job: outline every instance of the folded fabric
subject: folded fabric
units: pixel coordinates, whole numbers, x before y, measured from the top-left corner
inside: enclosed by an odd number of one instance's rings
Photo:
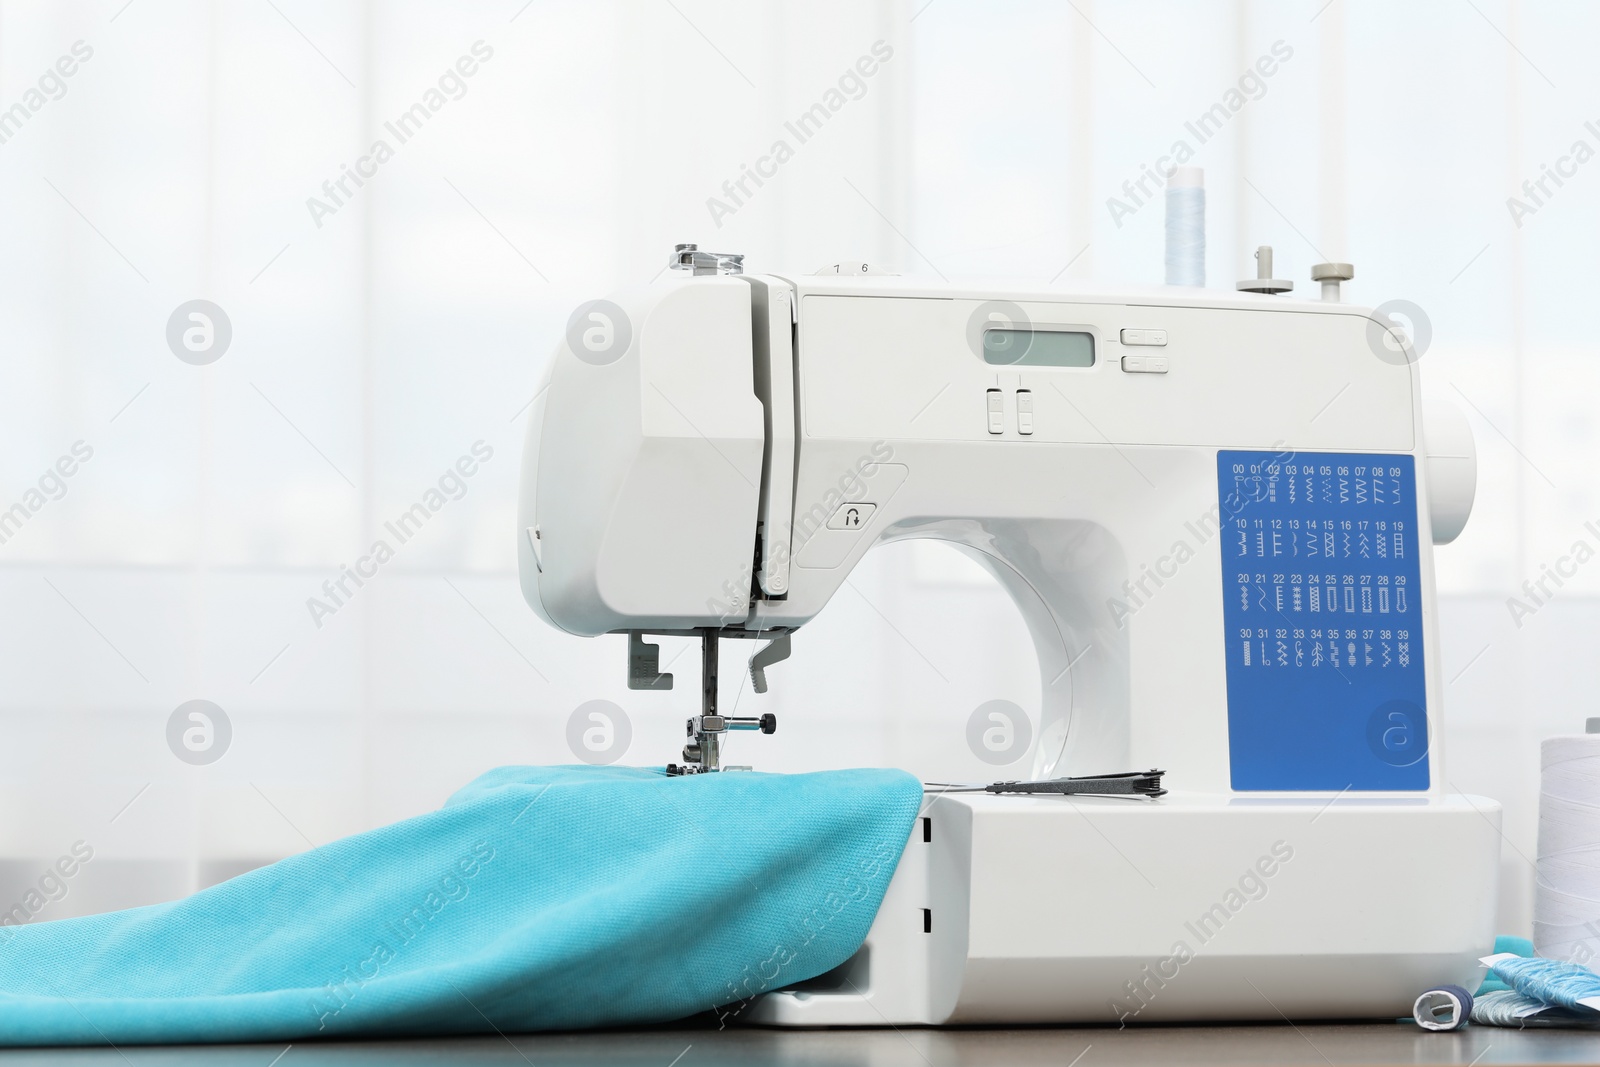
[[[859,770],[787,775],[736,772],[667,778],[658,768],[510,767],[488,772],[455,794],[441,810],[313,849],[169,904],[0,930],[0,1045],[256,1041],[326,1036],[507,1032],[660,1022],[723,1007],[828,971],[858,950],[876,914],[922,801],[921,783],[899,771]]]

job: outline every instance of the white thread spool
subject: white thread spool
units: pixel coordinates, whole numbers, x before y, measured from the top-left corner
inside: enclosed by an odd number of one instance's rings
[[[1198,167],[1177,167],[1168,178],[1166,197],[1166,255],[1165,264],[1166,284],[1201,287],[1205,285],[1205,197],[1203,169]]]
[[[1593,965],[1600,956],[1600,732],[1549,738],[1542,742],[1537,875],[1534,905],[1533,942],[1539,956]],[[1600,727],[1600,722],[1590,720],[1589,729]]]

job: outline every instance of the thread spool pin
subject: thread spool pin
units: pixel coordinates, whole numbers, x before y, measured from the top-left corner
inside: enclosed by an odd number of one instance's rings
[[[1311,280],[1321,283],[1321,299],[1326,302],[1341,302],[1340,283],[1354,279],[1354,269],[1352,264],[1344,263],[1325,262],[1314,265],[1311,269]]]
[[[1294,286],[1292,281],[1272,277],[1273,267],[1273,250],[1270,245],[1258,246],[1255,256],[1257,263],[1257,277],[1236,282],[1236,288],[1240,291],[1260,293],[1266,295],[1275,295],[1292,291]]]

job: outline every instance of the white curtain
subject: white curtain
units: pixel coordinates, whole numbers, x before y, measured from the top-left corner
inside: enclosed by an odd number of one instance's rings
[[[1303,289],[1314,261],[1353,260],[1352,301],[1412,300],[1432,330],[1424,377],[1470,416],[1479,443],[1479,504],[1464,536],[1440,554],[1450,784],[1506,803],[1503,930],[1525,933],[1530,915],[1539,737],[1577,730],[1596,707],[1586,683],[1600,566],[1577,566],[1535,604],[1521,586],[1584,542],[1599,550],[1592,341],[1582,325],[1600,168],[1573,161],[1578,140],[1600,150],[1595,66],[1583,53],[1600,13],[1551,4],[1390,5],[1374,0],[1154,3],[938,0],[763,4],[718,0],[510,1],[489,4],[138,0],[64,4],[3,0],[0,30],[0,508],[23,507],[0,531],[0,710],[9,744],[0,793],[0,906],[81,840],[95,853],[44,918],[166,898],[315,843],[424,810],[488,765],[569,760],[567,720],[584,700],[611,699],[629,713],[632,762],[672,759],[697,692],[629,693],[620,639],[564,639],[527,611],[515,586],[512,521],[524,406],[573,305],[656,276],[676,241],[745,254],[752,269],[803,270],[848,257],[902,272],[1118,285],[1161,281],[1161,209],[1138,183],[1182,144],[1208,175],[1209,284],[1229,289],[1264,243]],[[900,546],[873,554],[756,699],[729,669],[724,701],[779,713],[780,735],[741,743],[744,757],[776,770],[899,761],[933,776],[983,777],[962,741],[971,709],[999,697],[1036,711],[1039,691],[1025,632],[996,587],[936,546]],[[168,320],[191,300],[212,301],[232,328],[226,351],[203,367],[175,356]],[[191,699],[219,706],[231,731],[223,758],[198,766],[175,756],[168,722]],[[436,490],[442,505],[359,586],[348,576],[395,519]]]

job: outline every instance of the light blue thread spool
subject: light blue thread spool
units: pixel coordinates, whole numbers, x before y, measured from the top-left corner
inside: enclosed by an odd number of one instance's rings
[[[1203,287],[1205,283],[1205,196],[1202,167],[1177,167],[1168,178],[1166,197],[1166,258],[1165,263],[1166,285]]]

